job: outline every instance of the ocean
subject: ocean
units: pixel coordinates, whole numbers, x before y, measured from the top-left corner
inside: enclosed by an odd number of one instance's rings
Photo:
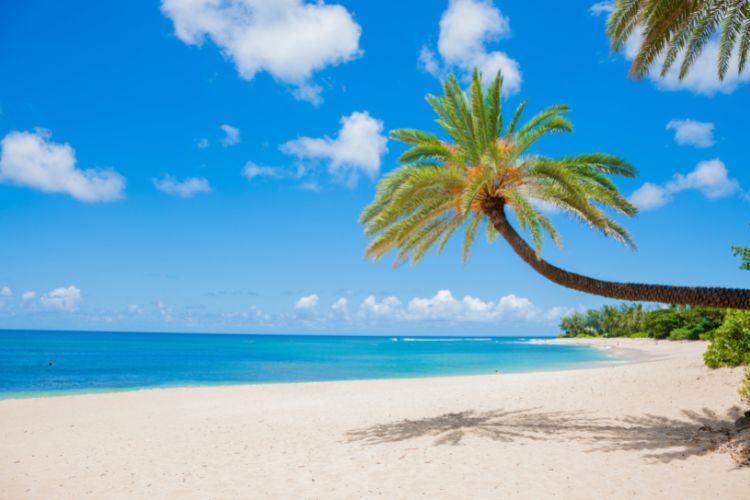
[[[468,375],[567,369],[615,362],[605,351],[584,346],[566,346],[529,343],[530,337],[433,337],[269,335],[144,333],[50,331],[7,331],[0,331],[0,398],[9,398],[147,388],[211,385],[275,383]]]

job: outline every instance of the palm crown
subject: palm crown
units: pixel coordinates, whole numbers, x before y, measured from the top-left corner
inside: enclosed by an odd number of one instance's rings
[[[465,261],[484,221],[488,242],[494,241],[497,233],[487,214],[487,203],[499,203],[513,211],[521,229],[530,232],[539,260],[545,231],[559,247],[562,242],[553,225],[540,209],[540,205],[548,205],[573,215],[591,226],[631,247],[635,245],[627,231],[608,216],[604,209],[609,208],[629,216],[636,214],[636,208],[621,195],[609,176],[613,174],[631,177],[637,174],[634,168],[615,156],[599,153],[557,158],[552,158],[528,152],[541,137],[549,134],[572,131],[572,125],[563,115],[570,110],[566,105],[552,105],[521,125],[519,121],[527,101],[519,105],[506,126],[503,118],[501,100],[502,78],[499,73],[489,86],[485,97],[480,74],[475,70],[468,99],[454,75],[444,82],[444,97],[429,95],[427,101],[440,118],[436,121],[454,142],[443,141],[438,136],[418,130],[402,129],[393,131],[390,137],[412,145],[398,160],[405,165],[385,176],[378,184],[375,199],[362,213],[360,222],[366,225],[365,234],[374,238],[366,250],[366,256],[378,259],[394,249],[398,250],[394,266],[410,260],[415,264],[436,244],[441,251],[450,237],[461,227],[464,233],[463,253]]]

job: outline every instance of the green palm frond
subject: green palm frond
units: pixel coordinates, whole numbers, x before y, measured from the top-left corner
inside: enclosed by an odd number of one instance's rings
[[[620,51],[636,30],[642,32],[642,40],[630,70],[631,77],[641,78],[648,73],[650,67],[661,60],[661,76],[664,77],[681,56],[679,78],[684,79],[695,62],[716,33],[720,32],[718,41],[717,74],[722,81],[731,67],[733,54],[738,54],[737,65],[738,75],[744,71],[750,49],[750,0],[617,0],[614,9],[607,22],[607,31],[612,51]]]
[[[401,129],[391,132],[391,137],[411,146],[400,158],[403,166],[386,175],[378,184],[374,200],[362,213],[359,221],[365,225],[365,234],[372,239],[366,251],[366,256],[377,259],[396,249],[395,266],[408,262],[417,263],[434,247],[439,254],[458,229],[463,228],[463,259],[467,260],[480,228],[484,222],[487,241],[492,243],[499,234],[485,212],[485,204],[499,202],[514,214],[520,228],[530,234],[538,259],[546,236],[561,248],[561,238],[544,211],[544,206],[552,206],[577,218],[606,235],[631,246],[633,241],[625,229],[607,215],[608,209],[630,217],[636,213],[636,208],[620,194],[610,176],[634,177],[637,173],[633,167],[618,157],[602,153],[552,158],[526,152],[540,139],[551,134],[572,132],[573,126],[564,115],[570,110],[565,104],[548,107],[522,124],[521,117],[527,101],[518,106],[504,131],[501,101],[502,78],[499,73],[485,90],[479,72],[474,72],[468,97],[453,75],[444,82],[444,96],[428,96],[427,100],[438,116],[437,122],[453,142],[447,142],[430,133],[411,129]]]

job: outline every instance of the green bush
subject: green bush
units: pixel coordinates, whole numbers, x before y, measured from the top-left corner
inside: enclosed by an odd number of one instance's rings
[[[634,332],[627,335],[627,337],[632,338],[647,338],[649,337],[649,333],[645,331],[637,331],[639,332]]]
[[[750,367],[748,367],[745,372],[745,378],[743,379],[741,387],[739,391],[741,398],[745,400],[750,405]]]
[[[712,368],[723,366],[734,366],[750,363],[750,311],[729,311],[723,323],[714,333],[713,338],[704,356],[705,364]]]
[[[700,334],[696,329],[689,326],[684,326],[672,330],[668,336],[669,340],[698,340]]]
[[[674,307],[659,309],[650,312],[645,318],[644,325],[650,336],[657,339],[667,338],[672,331],[683,326],[683,322],[678,313],[678,309]]]

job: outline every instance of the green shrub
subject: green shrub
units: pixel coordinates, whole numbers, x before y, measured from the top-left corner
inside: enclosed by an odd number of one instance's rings
[[[750,311],[729,311],[726,315],[724,322],[714,333],[713,338],[704,356],[705,364],[712,368],[723,366],[734,366],[750,363]]]
[[[647,338],[649,337],[649,333],[645,331],[637,331],[639,332],[634,332],[627,335],[627,337],[632,338]]]
[[[651,337],[658,339],[667,338],[672,331],[683,326],[683,322],[679,314],[679,309],[674,306],[669,308],[659,309],[651,311],[645,318],[645,328]]]
[[[700,333],[697,329],[692,326],[684,326],[672,330],[668,336],[669,340],[699,340]]]
[[[653,338],[668,338],[672,340],[699,340],[701,336],[710,338],[714,330],[722,324],[725,314],[722,310],[697,307],[671,306],[671,307],[649,311],[644,320],[645,331],[646,329]]]
[[[745,400],[750,405],[750,366],[745,371],[745,376],[741,384],[741,387],[739,391],[741,398]]]

